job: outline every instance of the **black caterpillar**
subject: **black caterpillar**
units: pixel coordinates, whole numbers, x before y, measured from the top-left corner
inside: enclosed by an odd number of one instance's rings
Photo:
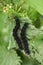
[[[21,37],[24,47],[25,52],[28,54],[30,54],[30,49],[29,51],[27,39],[25,35],[26,30],[28,26],[28,23],[25,23],[21,31]]]
[[[30,50],[28,48],[28,44],[27,39],[25,35],[26,30],[28,26],[28,23],[25,23],[21,31],[21,39],[19,38],[18,33],[17,34],[19,27],[20,29],[20,21],[18,17],[16,16],[13,18],[15,19],[16,25],[13,30],[13,36],[17,43],[19,47],[19,49],[21,49],[22,51],[24,45],[24,49],[27,54],[30,54]],[[23,42],[23,47],[22,45]],[[22,41],[21,42],[21,40],[22,40]]]
[[[16,16],[14,17],[16,24],[16,25],[13,30],[13,36],[17,43],[18,43],[19,49],[23,50],[21,49],[23,49],[22,43],[19,37],[18,36],[18,32],[17,34],[19,27],[20,29],[20,21],[18,17]]]

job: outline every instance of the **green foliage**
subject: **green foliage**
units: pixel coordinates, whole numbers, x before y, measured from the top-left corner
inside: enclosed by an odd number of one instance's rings
[[[36,10],[41,14],[43,15],[43,0],[29,0],[30,2],[30,7],[31,5],[34,9],[35,7],[35,11]]]
[[[0,0],[0,65],[43,65],[43,0],[26,0],[28,1],[24,0]],[[20,20],[21,26],[18,34],[19,36],[19,33],[22,31],[20,31],[24,23],[27,22],[29,24],[26,32],[26,35],[29,46],[30,51],[30,55],[27,55],[24,51],[23,49],[21,52],[21,49],[20,51],[16,42],[16,40],[14,40],[12,33],[13,33],[13,29],[15,25],[14,17],[15,15],[19,17],[21,21]],[[14,48],[16,49],[11,49]]]
[[[0,46],[0,52],[1,50],[0,55],[0,60],[1,58],[0,63],[0,65],[12,65],[17,64],[15,65],[20,65],[19,61],[20,62],[21,62],[20,58],[17,54],[16,51],[12,50],[8,50],[8,49],[2,46]]]

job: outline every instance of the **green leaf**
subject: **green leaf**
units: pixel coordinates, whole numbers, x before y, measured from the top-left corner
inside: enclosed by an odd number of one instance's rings
[[[42,15],[43,15],[43,0],[28,0],[31,2],[29,3],[31,7],[32,7],[36,10]]]
[[[24,57],[22,65],[40,65],[35,59],[29,58],[31,59],[25,58]]]
[[[35,51],[34,57],[43,65],[43,61],[42,63],[43,59],[43,49],[42,51],[43,47],[43,40],[41,40],[43,37],[43,36],[38,35],[40,36],[37,35],[35,39],[34,37],[34,39],[30,41],[30,46],[31,44],[34,48],[34,53]],[[33,52],[33,49],[32,50]]]
[[[27,13],[28,17],[33,21],[35,21],[37,19],[38,13],[34,8],[30,7],[29,6]]]
[[[31,56],[24,53],[19,50],[17,50],[18,55],[20,56],[22,61],[22,65],[40,65],[38,61],[34,58],[31,57]]]
[[[6,46],[8,46],[8,48],[16,47],[17,46],[12,34],[13,28],[15,24],[14,21],[10,20],[10,18],[8,18],[8,14],[6,13],[2,13],[4,12],[0,13],[0,44]]]
[[[42,49],[43,49],[43,31],[40,30],[40,29],[36,29],[34,26],[33,27],[30,26],[31,28],[28,28],[26,33],[27,33],[27,38],[29,38],[30,37],[30,41],[28,40],[28,42],[30,44],[30,51],[32,51],[32,55],[33,55],[33,57],[35,57],[43,65],[43,50]],[[32,48],[34,48],[34,50]],[[35,51],[33,52],[33,51]],[[35,52],[35,53],[34,53]]]
[[[20,56],[19,58],[17,54],[16,51],[12,50],[9,50],[3,46],[0,46],[0,65],[20,65],[21,59],[20,61]]]

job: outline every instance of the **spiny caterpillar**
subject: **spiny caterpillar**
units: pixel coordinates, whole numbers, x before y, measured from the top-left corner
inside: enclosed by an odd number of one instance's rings
[[[21,31],[21,37],[24,47],[25,52],[28,54],[30,54],[30,51],[28,47],[28,42],[27,41],[26,34],[25,33],[28,26],[28,23],[25,23]]]
[[[16,41],[18,45],[21,50],[23,49],[21,40],[20,39],[18,36],[18,32],[17,34],[19,27],[20,29],[20,21],[18,17],[16,16],[14,17],[16,24],[16,25],[13,30],[13,36]]]
[[[14,27],[14,29],[13,29],[13,36],[17,43],[19,47],[19,49],[21,49],[22,50],[24,48],[25,51],[27,54],[30,54],[30,51],[28,47],[27,37],[26,39],[25,33],[28,26],[28,23],[26,23],[23,26],[22,30],[21,30],[21,34],[20,35],[21,35],[21,39],[19,38],[19,36],[18,36],[18,29],[20,28],[20,21],[19,18],[17,16],[14,17],[16,23],[16,26]],[[22,44],[22,43],[24,43]],[[22,40],[22,41],[21,41]],[[23,46],[22,46],[23,45]]]

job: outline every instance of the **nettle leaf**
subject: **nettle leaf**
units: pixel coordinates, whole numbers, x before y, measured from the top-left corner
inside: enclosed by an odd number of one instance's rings
[[[39,33],[39,30],[34,27],[36,26],[32,25],[29,25],[26,32],[27,38],[34,39],[36,35],[40,34]]]
[[[34,40],[36,38],[41,40],[42,38],[43,40],[43,28],[42,31],[40,27],[40,29],[35,28],[35,26],[30,24],[30,26],[29,24],[26,32],[27,38],[30,38]]]
[[[43,39],[42,41],[43,35],[41,36],[42,35],[37,35],[36,38],[35,37],[33,41],[32,39],[30,43],[34,48],[35,54],[35,58],[43,65],[43,49],[42,51],[43,47]]]
[[[7,35],[8,33],[8,27],[5,25],[8,24],[7,14],[6,13],[2,13],[1,11],[0,16],[0,33],[1,37],[0,38],[2,42],[3,40],[3,42],[0,43],[3,44],[5,43],[6,44],[5,42],[9,40],[4,41],[6,39],[7,37],[6,33]],[[6,38],[5,39],[5,37],[6,37]]]
[[[30,41],[28,40],[29,45],[30,43],[30,51],[32,51],[33,55],[32,53],[33,57],[34,57],[43,65],[43,50],[42,52],[43,46],[43,31],[39,30],[41,29],[36,29],[33,25],[33,27],[30,26],[27,30],[26,35],[27,33],[27,38],[29,39],[30,37]],[[31,28],[30,29],[30,27],[31,27]]]
[[[19,50],[17,50],[18,55],[21,57],[22,61],[22,65],[40,65],[40,64],[36,59],[31,57],[31,56],[24,53]]]
[[[0,65],[20,65],[21,61],[19,56],[17,55],[16,51],[10,49],[9,51],[6,47],[2,46],[0,46]]]
[[[43,47],[43,41],[39,40],[35,39],[37,40],[33,40],[31,43],[34,48],[35,50],[36,48],[35,53],[35,58],[43,65],[43,49],[42,51]]]
[[[34,8],[36,10],[41,14],[43,15],[43,0],[29,0],[30,2],[30,6]]]
[[[24,57],[22,65],[40,65],[35,59],[29,58],[31,59],[25,58]]]
[[[2,12],[1,14],[0,12],[0,34],[1,38],[0,36],[1,43],[0,44],[4,45],[5,46],[9,46],[7,47],[14,46],[12,47],[16,46],[16,44],[13,37],[12,32],[13,34],[13,28],[15,24],[14,21],[10,20],[7,13]]]

